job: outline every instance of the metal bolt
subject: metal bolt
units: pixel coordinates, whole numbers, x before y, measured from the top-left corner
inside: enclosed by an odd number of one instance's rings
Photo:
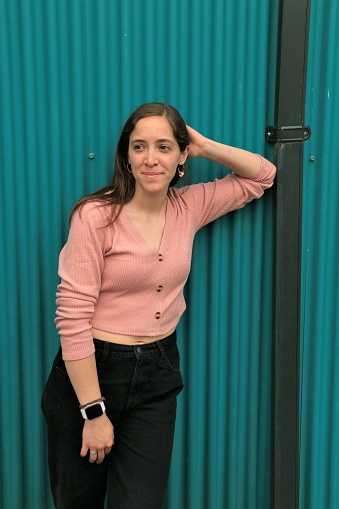
[[[91,152],[91,153],[88,154],[88,158],[92,160],[93,159],[95,158],[95,154]]]
[[[315,160],[315,156],[311,155],[309,158],[310,163],[311,162],[314,162]]]

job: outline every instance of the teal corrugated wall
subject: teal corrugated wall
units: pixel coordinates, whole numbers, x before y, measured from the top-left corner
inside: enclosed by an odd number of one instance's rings
[[[300,509],[337,509],[339,505],[339,297],[339,164],[339,137],[337,127],[339,115],[339,95],[338,91],[339,73],[339,3],[335,0],[312,0],[308,68],[308,81],[306,101],[306,123],[312,127],[312,136],[305,146],[303,201],[302,293],[301,340],[301,409],[300,432]]]
[[[138,104],[152,100],[169,102],[180,110],[187,122],[207,136],[273,157],[264,139],[265,127],[273,121],[278,2],[269,0],[0,0],[0,40],[1,62],[0,99],[1,122],[0,151],[0,219],[2,242],[0,253],[1,286],[0,427],[0,509],[48,509],[52,507],[48,481],[44,422],[40,410],[40,395],[59,342],[54,325],[58,254],[67,237],[67,220],[71,206],[79,197],[105,184],[110,175],[116,139],[125,118]],[[272,314],[272,191],[268,191],[263,199],[206,227],[196,238],[192,271],[186,290],[188,309],[179,327],[185,390],[180,397],[174,452],[165,509],[264,509],[269,507],[270,475],[270,369]],[[191,162],[191,182],[211,179],[224,173],[219,167],[197,160]]]

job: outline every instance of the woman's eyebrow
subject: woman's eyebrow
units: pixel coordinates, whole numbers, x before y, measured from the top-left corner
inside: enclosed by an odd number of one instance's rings
[[[173,144],[173,140],[168,139],[164,138],[166,139],[159,139],[156,141],[164,143],[165,141],[165,143],[169,143]]]
[[[173,140],[168,139],[164,138],[162,139],[157,139],[156,142],[161,143],[169,143],[173,144]],[[133,139],[132,138],[131,143],[147,143],[146,140],[140,139]]]

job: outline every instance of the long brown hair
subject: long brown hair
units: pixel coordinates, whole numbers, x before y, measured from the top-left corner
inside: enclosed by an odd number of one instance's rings
[[[128,152],[130,136],[138,121],[144,118],[154,116],[162,116],[166,118],[172,127],[173,134],[182,153],[190,143],[189,137],[185,122],[178,111],[173,107],[167,104],[153,102],[144,104],[137,108],[128,118],[123,128],[118,142],[115,156],[113,176],[109,185],[102,188],[97,191],[82,198],[76,202],[71,211],[70,216],[70,222],[75,211],[89,201],[99,201],[104,206],[112,205],[112,212],[108,224],[110,224],[119,216],[122,206],[127,203],[133,198],[135,191],[135,180],[133,174],[127,170],[128,158]],[[180,178],[177,171],[169,186],[174,186]]]

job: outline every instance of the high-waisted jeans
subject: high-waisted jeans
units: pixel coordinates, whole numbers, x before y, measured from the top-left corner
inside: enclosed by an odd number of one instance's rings
[[[101,464],[89,463],[88,457],[80,457],[82,439],[83,419],[80,413],[78,401],[66,371],[60,350],[56,357],[42,397],[42,408],[47,422],[49,471],[53,498],[57,509],[103,509],[106,492],[108,509],[161,509],[166,488],[172,452],[176,410],[176,398],[183,387],[175,332],[167,338],[150,344],[135,346],[120,345],[94,339],[98,374],[102,394],[106,399],[106,412],[114,427],[115,442],[111,452]]]

